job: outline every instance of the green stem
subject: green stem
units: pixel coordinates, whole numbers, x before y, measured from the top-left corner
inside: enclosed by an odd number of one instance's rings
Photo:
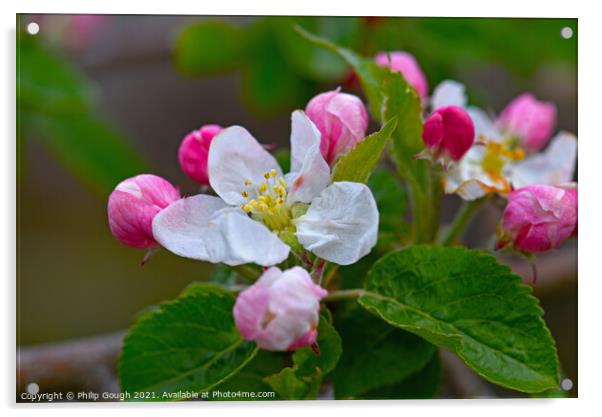
[[[484,196],[486,197],[471,201],[465,201],[456,214],[455,218],[443,237],[440,242],[444,246],[450,246],[462,235],[466,227],[470,222],[480,207],[489,200],[489,196]]]
[[[236,271],[240,276],[247,280],[251,282],[255,282],[259,277],[261,275],[261,271],[254,267],[250,265],[238,265],[231,268]]]
[[[336,301],[344,299],[352,299],[357,298],[365,294],[367,292],[362,289],[352,289],[348,290],[344,290],[332,291],[328,295],[322,300],[326,302]]]

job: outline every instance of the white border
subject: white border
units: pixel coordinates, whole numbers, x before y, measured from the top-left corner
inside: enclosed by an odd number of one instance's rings
[[[600,87],[601,67],[600,63],[601,17],[594,6],[595,2],[509,0],[494,2],[459,0],[413,2],[401,0],[371,0],[363,2],[314,0],[292,1],[277,0],[245,1],[220,0],[216,2],[173,0],[152,3],[147,0],[107,0],[85,3],[66,0],[23,1],[17,5],[1,3],[3,13],[0,18],[5,26],[2,48],[1,82],[4,96],[0,102],[2,108],[0,124],[6,135],[1,142],[2,192],[0,226],[3,238],[0,250],[0,265],[4,266],[4,305],[1,310],[7,315],[2,322],[5,336],[1,345],[4,376],[0,382],[0,395],[9,415],[36,412],[51,416],[76,415],[102,415],[126,408],[133,415],[154,416],[189,409],[200,415],[207,414],[258,416],[301,416],[340,413],[345,416],[365,415],[373,409],[380,415],[418,414],[422,415],[441,414],[453,416],[503,416],[520,411],[546,416],[589,415],[590,410],[600,409],[599,403],[601,343],[599,315],[601,280],[598,264],[601,231],[599,217],[602,212],[599,161],[602,155],[601,110],[597,98],[602,96]],[[97,404],[92,408],[80,405],[14,406],[15,376],[14,356],[15,336],[15,121],[15,16],[17,12],[153,14],[352,15],[457,16],[522,17],[578,17],[579,63],[579,124],[580,147],[579,152],[580,203],[579,270],[581,279],[579,285],[579,400],[460,400],[414,401],[278,403],[269,405],[249,403],[157,404],[146,405],[134,404]]]

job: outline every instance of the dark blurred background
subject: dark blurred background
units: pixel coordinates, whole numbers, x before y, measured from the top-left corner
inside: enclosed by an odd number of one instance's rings
[[[208,123],[244,125],[261,141],[288,147],[290,110],[303,107],[314,94],[337,86],[360,95],[347,68],[334,58],[303,43],[290,28],[293,22],[370,56],[381,50],[405,50],[415,55],[428,78],[430,92],[445,77],[465,82],[472,102],[498,113],[510,99],[527,90],[558,105],[558,128],[577,132],[577,19],[289,18],[162,16],[112,16],[30,15],[18,17],[18,314],[18,345],[27,345],[102,333],[128,327],[139,310],[177,295],[190,281],[208,278],[212,266],[160,252],[144,268],[139,266],[144,253],[120,245],[109,233],[106,215],[107,195],[120,179],[143,172],[155,173],[180,186],[183,192],[197,193],[198,187],[180,171],[176,156],[180,140],[191,130]],[[566,373],[576,381],[577,351],[576,247],[570,247],[559,254],[540,259],[541,269],[555,272],[551,285],[541,273],[541,288],[536,290],[546,311],[546,319],[555,337]],[[471,246],[485,244],[492,234],[500,212],[495,207],[479,216],[467,235]],[[450,219],[458,202],[452,197],[447,200],[443,218]],[[40,30],[35,37],[26,33],[27,23],[38,22]]]

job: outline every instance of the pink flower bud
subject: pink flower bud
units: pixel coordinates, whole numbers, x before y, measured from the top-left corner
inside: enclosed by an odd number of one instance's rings
[[[347,152],[353,148],[356,143],[364,139],[368,125],[368,115],[365,105],[358,97],[350,94],[342,93],[337,90],[319,94],[310,100],[306,107],[306,114],[321,132],[321,139],[320,150],[327,163],[332,164],[338,156]]]
[[[516,136],[520,141],[521,145],[525,150],[532,151],[537,151],[546,145],[550,138],[556,122],[556,108],[554,104],[550,102],[537,101],[535,97],[529,93],[525,93],[511,101],[502,112],[497,121],[498,125],[512,135]]]
[[[296,267],[283,271],[276,267],[272,267],[264,272],[257,282],[240,294],[236,301],[233,312],[236,325],[244,338],[255,341],[261,349],[279,351],[292,350],[302,347],[312,345],[316,341],[319,318],[319,300],[327,295],[327,291],[314,283],[307,271],[300,267]]]
[[[193,131],[184,138],[179,148],[178,155],[179,162],[182,170],[188,177],[203,185],[209,184],[207,169],[209,148],[213,138],[223,129],[218,125],[206,125],[197,130]]]
[[[415,58],[409,53],[401,51],[395,51],[391,52],[383,52],[376,54],[375,61],[380,67],[390,67],[393,71],[400,72],[408,84],[414,88],[423,101],[427,98],[428,92],[428,84],[425,76]]]
[[[575,227],[571,235],[573,237],[577,237],[578,235],[578,191],[576,183],[565,184],[559,187],[562,188],[566,190],[566,191],[574,200],[576,216]]]
[[[149,174],[144,174],[125,180],[118,185],[108,198],[108,216],[111,233],[121,242],[128,246],[138,248],[147,248],[157,245],[152,235],[152,220],[157,213],[174,201],[180,198],[179,192],[172,184],[160,177]]]
[[[557,248],[574,232],[577,224],[577,210],[576,193],[564,189],[546,185],[529,185],[514,191],[508,195],[508,203],[504,211],[502,219],[498,229],[498,248],[506,247],[508,246],[516,250],[529,253],[542,252]]]
[[[450,159],[453,161],[459,161],[474,143],[475,130],[473,121],[465,110],[456,106],[447,106],[437,110],[425,121],[422,137],[427,148],[435,160],[444,159]]]

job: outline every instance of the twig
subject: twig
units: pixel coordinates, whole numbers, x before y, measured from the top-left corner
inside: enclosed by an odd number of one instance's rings
[[[26,392],[28,384],[33,383],[38,384],[40,393],[49,392],[75,392],[116,393],[120,392],[117,376],[117,360],[126,331],[121,331],[114,333],[56,343],[51,343],[29,347],[17,348],[17,399],[21,398],[20,393]]]

